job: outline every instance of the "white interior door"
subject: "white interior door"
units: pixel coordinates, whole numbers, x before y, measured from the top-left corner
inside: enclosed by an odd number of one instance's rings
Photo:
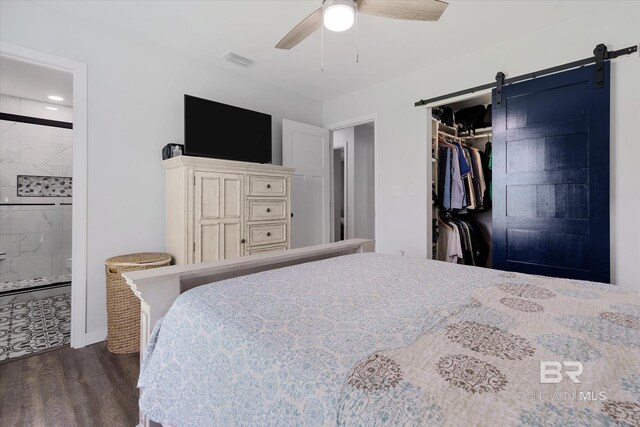
[[[291,181],[291,198],[293,216],[291,226],[291,248],[303,247],[331,242],[331,208],[330,204],[331,190],[331,152],[330,133],[328,129],[288,120],[283,120],[283,165],[292,167],[296,169]]]

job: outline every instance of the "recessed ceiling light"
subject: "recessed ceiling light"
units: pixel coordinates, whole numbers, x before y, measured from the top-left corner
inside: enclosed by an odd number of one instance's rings
[[[47,106],[46,108],[47,110],[58,111],[59,109],[55,107]]]
[[[59,96],[54,95],[50,95],[47,97],[51,100],[56,101],[60,101],[58,102],[64,101],[64,98],[63,98]]]

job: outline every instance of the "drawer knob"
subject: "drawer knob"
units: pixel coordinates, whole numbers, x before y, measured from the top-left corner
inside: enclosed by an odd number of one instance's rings
[[[241,243],[243,244],[247,241],[244,239],[245,238],[241,239]]]
[[[267,237],[270,237],[271,235],[271,233],[269,232],[267,232]]]
[[[272,187],[270,186],[272,185],[268,184],[266,186],[268,189]]]
[[[271,212],[271,210],[272,209],[268,208],[266,210],[267,213]]]

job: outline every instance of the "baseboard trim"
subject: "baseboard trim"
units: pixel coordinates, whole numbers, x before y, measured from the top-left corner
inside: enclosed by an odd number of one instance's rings
[[[82,339],[82,345],[73,347],[75,348],[79,348],[100,342],[101,342],[106,340],[107,333],[106,329],[101,329],[101,330],[85,333]]]

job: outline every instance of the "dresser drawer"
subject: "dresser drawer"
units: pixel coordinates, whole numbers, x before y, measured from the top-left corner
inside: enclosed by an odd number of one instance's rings
[[[276,252],[280,252],[286,250],[286,245],[280,245],[276,246],[258,247],[251,248],[247,248],[246,253],[246,255],[252,255],[262,253]]]
[[[248,246],[265,245],[269,244],[286,243],[287,237],[287,225],[286,221],[281,223],[267,224],[256,224],[248,225],[247,229],[248,241]]]
[[[287,201],[284,199],[280,200],[262,199],[249,199],[247,205],[247,221],[284,220],[286,219],[286,213]]]
[[[280,196],[285,197],[287,194],[287,182],[285,177],[262,176],[254,175],[249,175],[248,180],[248,196]]]

